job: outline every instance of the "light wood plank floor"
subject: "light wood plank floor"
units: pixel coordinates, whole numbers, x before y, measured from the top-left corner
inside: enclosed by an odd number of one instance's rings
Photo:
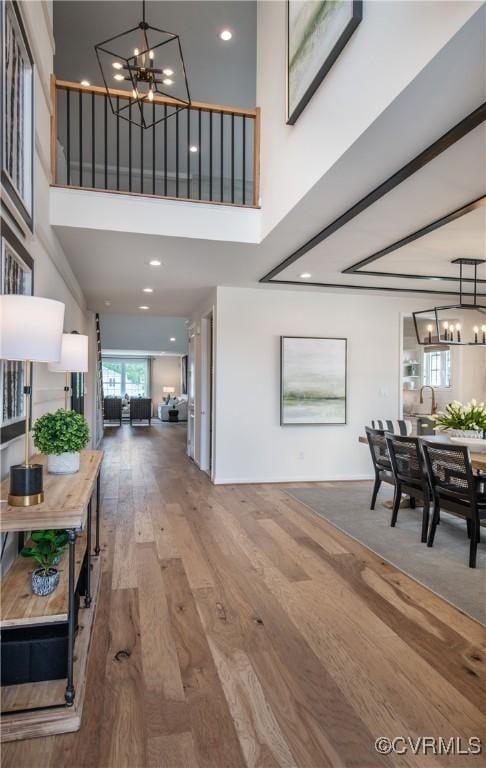
[[[79,733],[3,745],[3,768],[203,768],[330,768],[380,766],[484,765],[484,756],[378,755],[373,746],[379,736],[482,737],[485,751],[484,636],[481,627],[286,495],[282,486],[215,486],[185,457],[185,431],[183,425],[157,424],[151,428],[113,428],[106,437],[103,476],[103,573],[82,727]]]

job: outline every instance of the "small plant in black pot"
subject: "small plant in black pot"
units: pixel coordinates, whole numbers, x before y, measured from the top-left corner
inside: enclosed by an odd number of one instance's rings
[[[47,596],[55,590],[59,583],[60,576],[57,570],[54,566],[59,563],[63,555],[68,536],[66,530],[45,530],[32,533],[33,547],[24,547],[21,551],[22,556],[32,558],[40,566],[32,572],[32,589],[34,593],[39,596]]]

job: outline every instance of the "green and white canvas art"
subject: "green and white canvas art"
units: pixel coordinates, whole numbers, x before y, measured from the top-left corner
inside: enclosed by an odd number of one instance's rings
[[[288,53],[287,94],[288,99],[287,120],[290,125],[294,123],[338,57],[362,18],[362,3],[355,0],[288,0],[288,40],[287,49]]]
[[[332,338],[281,337],[281,424],[346,424],[346,339]]]

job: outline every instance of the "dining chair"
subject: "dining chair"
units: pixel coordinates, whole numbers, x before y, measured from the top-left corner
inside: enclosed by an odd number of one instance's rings
[[[415,501],[410,505],[415,508],[415,504],[418,499],[423,509],[422,517],[421,542],[426,542],[429,524],[429,515],[431,500],[431,491],[420,442],[416,437],[406,436],[408,437],[387,434],[386,439],[395,481],[395,491],[391,522],[392,528],[396,525],[402,494],[408,494]]]
[[[371,421],[371,428],[381,430],[394,434],[398,434],[404,436],[411,435],[413,428],[412,420],[400,419],[395,420],[391,419],[376,419]]]
[[[375,478],[370,508],[372,511],[375,507],[376,500],[382,481],[394,485],[395,485],[391,462],[389,454],[384,430],[373,429],[369,427],[365,427],[367,437],[372,459],[375,474]]]
[[[434,500],[434,510],[428,540],[428,546],[433,546],[435,534],[441,508],[465,519],[470,538],[469,567],[476,568],[477,545],[480,539],[480,521],[486,518],[486,494],[484,488],[485,476],[474,475],[468,446],[452,445],[448,443],[434,443],[424,440],[423,448],[427,469],[432,488]]]

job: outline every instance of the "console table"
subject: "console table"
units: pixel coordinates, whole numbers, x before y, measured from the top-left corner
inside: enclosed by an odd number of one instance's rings
[[[68,644],[66,682],[55,680],[6,686],[2,687],[1,739],[5,741],[51,735],[78,730],[80,726],[86,681],[88,659],[101,573],[100,558],[100,473],[103,455],[102,451],[81,451],[80,471],[71,475],[54,475],[47,472],[47,457],[36,455],[35,462],[44,464],[44,503],[29,507],[13,507],[3,500],[0,506],[0,532],[30,532],[42,529],[66,529],[68,533],[68,552],[58,568],[60,575],[59,585],[49,596],[41,597],[32,593],[31,584],[32,562],[19,554],[0,585],[0,629],[67,624],[67,640]],[[83,609],[79,611],[78,628],[76,633],[76,588],[84,559],[86,561]],[[92,543],[92,509],[94,495],[96,499],[94,553]],[[9,479],[0,486],[1,499],[7,499]]]

